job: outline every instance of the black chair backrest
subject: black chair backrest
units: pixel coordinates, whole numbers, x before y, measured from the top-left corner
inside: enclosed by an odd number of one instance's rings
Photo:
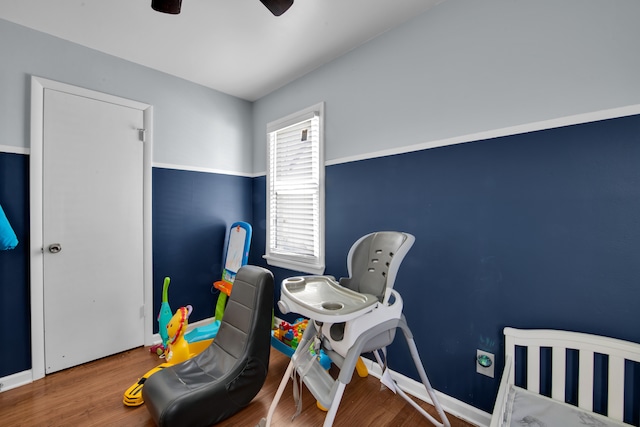
[[[232,360],[252,359],[254,363],[259,362],[267,369],[269,361],[269,351],[270,347],[273,303],[273,276],[269,271],[259,267],[248,265],[241,268],[237,275],[217,334],[210,347],[202,353],[210,352],[218,358],[229,359],[222,363],[217,363],[204,371],[217,377],[225,372],[229,363],[236,363]]]
[[[146,407],[159,426],[208,426],[226,419],[250,403],[262,387],[266,378],[269,362],[274,288],[272,275],[270,271],[260,267],[248,265],[240,268],[236,276],[226,309],[217,334],[211,345],[198,355],[180,364],[166,368],[150,376],[146,381],[142,392]]]

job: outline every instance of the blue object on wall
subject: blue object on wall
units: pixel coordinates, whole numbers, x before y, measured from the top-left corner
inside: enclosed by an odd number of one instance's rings
[[[18,241],[16,235],[9,222],[7,218],[1,205],[0,206],[0,250],[7,250],[14,249],[18,245]]]
[[[0,198],[3,202],[4,208],[10,216],[12,228],[21,244],[11,251],[0,252],[0,325],[11,325],[11,332],[3,335],[3,348],[10,349],[10,354],[6,353],[0,357],[0,378],[31,369],[30,299],[29,268],[29,245],[23,243],[29,241],[29,155],[0,152]]]

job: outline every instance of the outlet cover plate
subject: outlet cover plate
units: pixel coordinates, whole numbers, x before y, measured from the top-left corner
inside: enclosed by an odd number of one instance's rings
[[[495,365],[495,355],[478,349],[476,357],[476,372],[494,379]],[[490,362],[489,366],[485,366],[481,365],[480,360],[487,360],[487,357]]]

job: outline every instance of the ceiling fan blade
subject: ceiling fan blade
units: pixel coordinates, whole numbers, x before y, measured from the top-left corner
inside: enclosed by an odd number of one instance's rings
[[[270,11],[270,12],[276,16],[280,16],[290,8],[295,0],[260,0]]]
[[[181,0],[152,0],[151,5],[152,8],[157,11],[160,12],[172,14],[179,14],[181,9]]]
[[[152,0],[151,5],[153,9],[159,12],[171,14],[179,14],[181,10],[181,4],[182,0]],[[293,4],[294,0],[259,0],[276,16],[280,16],[290,8]]]

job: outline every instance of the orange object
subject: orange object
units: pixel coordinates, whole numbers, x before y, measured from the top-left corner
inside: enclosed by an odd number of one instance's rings
[[[222,280],[223,281],[218,281],[214,282],[213,286],[217,289],[224,293],[228,296],[230,296],[233,284],[229,282]]]

